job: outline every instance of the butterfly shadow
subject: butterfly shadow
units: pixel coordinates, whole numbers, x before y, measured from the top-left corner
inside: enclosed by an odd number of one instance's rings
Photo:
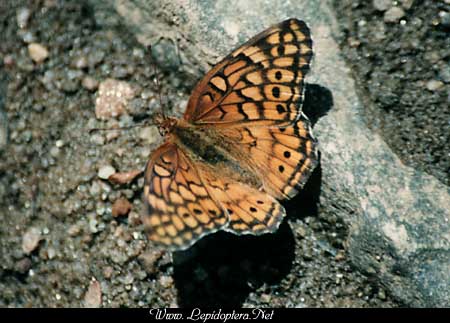
[[[238,236],[225,232],[221,232],[205,237],[187,251],[174,254],[174,276],[175,284],[178,290],[178,303],[180,307],[240,307],[251,291],[265,284],[269,285],[275,285],[289,273],[294,257],[294,238],[288,224],[284,221],[276,233],[259,236]]]
[[[241,307],[251,292],[264,285],[269,287],[276,286],[290,273],[295,256],[295,240],[294,235],[286,219],[280,226],[277,232],[260,236],[239,236],[221,231],[203,238],[192,247],[185,251],[173,253],[174,267],[174,276],[175,285],[178,291],[178,306],[183,307]],[[308,215],[312,216],[317,215],[322,176],[319,153],[319,163],[303,190],[293,199],[283,203],[287,211],[288,217],[292,219]],[[331,92],[325,88],[315,84],[306,86],[306,99],[304,105],[304,111],[314,125],[318,119],[327,113],[332,105],[332,99]]]
[[[307,216],[317,216],[322,183],[322,178],[321,153],[319,149],[318,158],[318,164],[311,175],[308,181],[301,191],[292,199],[282,203],[286,210],[289,218],[292,219],[296,218],[301,219]],[[312,126],[313,127],[321,117],[325,116],[333,107],[333,97],[331,91],[321,85],[315,84],[306,84],[305,93],[305,99],[302,110],[311,122]]]
[[[313,127],[319,119],[326,115],[333,107],[333,99],[332,92],[327,88],[317,84],[311,84],[307,83],[305,89],[305,99],[303,105],[302,110],[311,122]]]

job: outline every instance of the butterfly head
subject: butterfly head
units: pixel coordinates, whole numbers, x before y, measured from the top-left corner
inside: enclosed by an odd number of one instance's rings
[[[177,121],[175,118],[173,118],[167,117],[161,114],[157,114],[155,117],[154,121],[158,128],[158,130],[161,136],[164,136],[172,131],[172,128],[176,125]]]

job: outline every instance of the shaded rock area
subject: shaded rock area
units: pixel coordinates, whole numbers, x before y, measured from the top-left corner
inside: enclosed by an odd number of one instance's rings
[[[361,1],[333,1],[341,31],[338,38],[344,54],[359,81],[359,85],[363,91],[362,99],[367,98],[373,104],[367,104],[370,113],[366,113],[368,124],[379,133],[404,163],[433,175],[445,184],[450,185],[450,133],[449,129],[450,111],[450,48],[449,33],[450,1],[435,1],[411,0],[405,1],[397,1],[397,7],[394,1]],[[386,22],[386,16],[391,15],[392,11],[404,11],[404,15],[397,18],[395,23]]]
[[[5,41],[0,43],[1,67],[0,96],[0,139],[4,132],[5,143],[0,149],[0,306],[34,306],[147,307],[216,305],[270,307],[375,307],[448,305],[449,256],[448,189],[434,178],[404,166],[381,139],[367,129],[362,119],[366,111],[355,93],[355,85],[332,37],[337,25],[328,6],[320,1],[262,2],[260,8],[248,8],[245,1],[218,1],[210,8],[200,1],[167,1],[151,3],[140,1],[45,2],[7,1],[0,12],[0,24]],[[89,133],[90,128],[125,127],[147,120],[159,107],[154,72],[142,43],[154,43],[153,55],[165,74],[161,77],[164,101],[177,117],[182,113],[193,85],[216,60],[257,32],[289,16],[301,17],[312,27],[316,56],[306,91],[305,111],[313,120],[315,133],[321,143],[321,163],[300,195],[285,204],[289,215],[276,234],[257,237],[239,237],[222,232],[204,238],[186,252],[171,254],[159,251],[144,237],[140,222],[142,175],[122,181],[109,181],[112,172],[140,174],[150,153],[161,141],[154,127],[133,128],[127,131]],[[127,82],[134,90],[122,113],[111,119],[97,120],[95,113],[97,86],[109,78]],[[30,57],[28,47],[32,42],[42,45],[49,53],[39,64]],[[126,212],[115,218],[111,215],[114,202],[128,200]]]

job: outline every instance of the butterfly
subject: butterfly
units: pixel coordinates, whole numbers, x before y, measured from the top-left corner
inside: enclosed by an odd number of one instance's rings
[[[187,249],[205,235],[221,230],[240,235],[245,234],[259,235],[276,231],[286,214],[285,209],[277,200],[291,199],[302,188],[317,164],[317,142],[311,131],[310,123],[301,110],[304,94],[304,78],[309,69],[312,53],[312,42],[309,29],[302,20],[288,19],[263,31],[232,52],[214,67],[207,74],[196,86],[188,102],[183,118],[177,119],[159,115],[156,121],[159,131],[164,137],[164,143],[151,153],[144,173],[144,203],[146,207],[143,222],[149,239],[172,251]]]

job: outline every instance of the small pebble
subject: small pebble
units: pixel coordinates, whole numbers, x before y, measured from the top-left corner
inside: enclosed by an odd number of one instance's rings
[[[81,230],[80,226],[75,224],[71,226],[70,226],[67,232],[71,237],[74,237],[80,234]]]
[[[271,295],[269,294],[263,293],[261,296],[261,301],[265,303],[270,303],[271,299]]]
[[[174,281],[173,282],[173,278],[170,276],[164,275],[160,277],[159,282],[163,288],[168,288],[172,286]]]
[[[55,146],[59,148],[60,148],[64,146],[64,142],[62,140],[58,140],[55,142]]]
[[[148,144],[152,144],[153,143],[160,137],[157,127],[153,126],[148,126],[150,127],[144,127],[141,131],[139,135],[140,138]]]
[[[152,274],[156,273],[158,270],[158,263],[162,258],[164,254],[163,251],[159,250],[150,250],[152,251],[145,252],[139,255],[138,259],[142,264],[144,268],[143,268],[147,273]]]
[[[136,226],[141,224],[141,219],[140,215],[136,212],[131,211],[128,216],[128,224],[131,226]]]
[[[37,41],[35,34],[33,32],[26,30],[19,30],[17,33],[20,38],[21,36],[22,41],[27,44],[34,43]]]
[[[49,249],[48,247],[47,254],[49,260],[50,258],[50,260],[54,258],[56,256],[56,252],[54,248],[50,247]]]
[[[98,87],[98,81],[94,79],[95,78],[89,76],[85,76],[82,80],[82,86],[86,89],[90,91],[93,91],[97,89]]]
[[[142,170],[131,170],[133,171],[126,172],[116,173],[110,176],[108,179],[111,183],[116,184],[128,184],[132,182],[136,177],[142,173]]]
[[[385,300],[386,299],[386,295],[384,290],[382,289],[381,288],[378,292],[378,298],[382,300]]]
[[[60,150],[58,147],[51,147],[50,151],[50,155],[55,158],[59,156]]]
[[[395,23],[405,16],[405,13],[403,9],[399,7],[393,7],[391,8],[385,12],[384,17],[384,21],[387,23]]]
[[[86,57],[87,56],[78,56],[72,61],[71,66],[72,66],[78,69],[83,69],[87,67],[88,65],[88,61]]]
[[[303,227],[299,227],[296,229],[296,233],[300,236],[298,237],[302,238],[306,237],[307,233],[305,229]]]
[[[131,274],[127,274],[123,280],[123,282],[125,285],[129,285],[133,283],[134,282],[134,278]]]
[[[30,259],[28,258],[23,258],[15,263],[14,268],[15,271],[21,274],[24,274],[28,272],[31,267],[32,263]]]
[[[109,165],[101,166],[98,172],[98,177],[102,179],[107,180],[112,174],[116,173],[116,171],[113,167]]]
[[[105,137],[102,135],[98,133],[97,134],[93,134],[90,138],[90,140],[92,143],[100,146],[105,144]]]
[[[114,271],[114,269],[110,266],[106,266],[103,271],[103,277],[104,275],[105,279],[109,279],[111,278]]]
[[[93,280],[90,284],[88,290],[85,295],[84,299],[85,307],[88,308],[98,308],[101,306],[102,298],[101,288],[100,284],[97,280]]]
[[[383,12],[389,9],[392,5],[392,4],[391,0],[373,0],[373,7],[377,10]]]
[[[121,216],[125,216],[129,213],[132,208],[132,205],[127,199],[123,198],[118,198],[114,203],[112,207],[112,216],[116,218],[117,217]]]
[[[444,84],[442,81],[435,80],[431,80],[426,83],[426,87],[428,90],[433,92],[440,89]]]
[[[442,25],[443,26],[449,28],[450,26],[450,13],[445,11],[440,11],[439,13],[440,21]]]
[[[75,79],[66,79],[60,83],[60,87],[64,92],[68,93],[72,93],[76,92],[79,88],[79,81]]]
[[[116,118],[121,115],[126,113],[126,107],[129,101],[135,96],[134,89],[126,82],[113,79],[107,79],[99,84],[98,96],[95,103],[95,113],[97,118],[103,120],[111,118]]]
[[[344,252],[340,251],[336,254],[335,259],[337,261],[341,261],[345,259],[345,255]]]
[[[27,254],[29,254],[36,249],[41,239],[41,230],[35,227],[31,228],[24,234],[22,242],[22,247],[23,251]]]
[[[32,43],[28,45],[28,51],[31,58],[34,62],[39,63],[43,62],[44,60],[48,58],[49,54],[49,53],[46,47],[38,43]]]
[[[14,57],[11,55],[5,55],[3,59],[3,64],[7,67],[12,66],[14,63]]]
[[[25,8],[25,7],[17,10],[16,17],[17,23],[20,29],[21,28],[26,28],[30,17],[31,16],[31,12],[29,8]]]
[[[409,10],[412,6],[414,4],[414,0],[400,0],[401,4],[401,5],[405,10]]]
[[[122,79],[127,77],[130,74],[130,70],[128,69],[124,66],[114,66],[113,70],[111,74],[111,76],[118,79]]]
[[[348,43],[350,47],[356,48],[360,46],[361,42],[358,39],[351,37],[348,38]]]
[[[97,65],[103,61],[105,56],[105,53],[102,51],[94,50],[96,51],[91,51],[91,52],[88,56],[88,62],[89,66],[93,67]]]
[[[97,224],[98,226],[98,221],[95,219],[90,219],[88,225],[89,223],[89,229],[91,233],[97,233],[98,231]]]

